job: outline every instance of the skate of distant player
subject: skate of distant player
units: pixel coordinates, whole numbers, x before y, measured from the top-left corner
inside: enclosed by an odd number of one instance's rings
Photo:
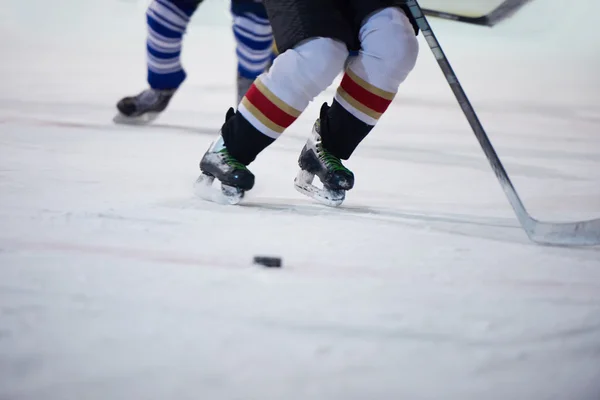
[[[313,127],[312,134],[301,151],[298,162],[300,170],[294,182],[296,190],[329,206],[338,206],[344,201],[346,194],[354,185],[354,173],[343,165],[342,160],[348,160],[364,138],[369,134],[395,97],[399,87],[415,66],[419,48],[417,39],[418,28],[403,0],[264,0],[265,5],[280,54],[269,70],[256,79],[236,109],[229,108],[218,138],[213,142],[200,161],[201,174],[196,185],[201,195],[212,185],[214,179],[219,180],[226,203],[237,204],[243,197],[245,192],[254,188],[255,176],[247,167],[259,154],[279,137],[301,114],[315,97],[329,86],[340,72],[344,75],[330,106],[326,103],[322,105],[319,117]],[[316,175],[322,183],[322,189],[312,183]],[[358,55],[348,59],[350,51],[357,51]]]
[[[153,0],[147,8],[147,80],[149,87],[137,95],[123,98],[117,104],[118,113],[114,120],[116,123],[145,124],[153,121],[166,109],[173,96],[186,78],[186,73],[181,63],[181,55],[183,38],[191,18],[203,0]],[[264,6],[260,0],[231,0],[231,12],[233,16],[233,33],[236,40],[237,72],[237,97],[239,103],[255,78],[266,70],[274,58],[272,29],[269,24]],[[208,49],[200,49],[196,51],[208,51]]]

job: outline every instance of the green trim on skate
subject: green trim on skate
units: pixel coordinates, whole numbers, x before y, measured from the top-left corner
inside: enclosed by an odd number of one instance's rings
[[[248,170],[246,166],[237,160],[237,159],[230,155],[226,148],[221,149],[218,153],[222,155],[223,157],[224,162],[228,164],[230,166],[236,169]]]
[[[324,148],[320,142],[317,146],[318,152],[318,156],[331,170],[336,171],[340,171],[345,172],[351,175],[354,173],[344,166],[339,158],[333,155],[328,151]]]

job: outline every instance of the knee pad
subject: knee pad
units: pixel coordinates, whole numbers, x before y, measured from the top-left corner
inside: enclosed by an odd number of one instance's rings
[[[318,37],[302,43],[297,46],[282,53],[275,60],[269,71],[259,76],[254,82],[239,105],[239,112],[253,127],[266,136],[275,139],[300,116],[311,100],[328,87],[342,70],[348,54],[348,49],[344,43],[328,38]]]
[[[302,112],[315,97],[332,84],[333,80],[341,73],[349,53],[345,44],[334,39],[318,37],[304,42],[292,49],[287,50],[276,58],[269,72],[260,77],[261,81],[276,96],[285,103]]]
[[[409,19],[399,8],[390,7],[373,14],[362,26],[359,33],[362,49],[358,58],[350,66],[353,72],[369,82],[370,84],[387,91],[396,92],[400,84],[404,81],[415,66],[419,50],[418,42],[412,25]]]
[[[398,8],[389,7],[376,13],[366,20],[360,30],[361,52],[348,63],[344,77],[336,94],[335,99],[352,115],[368,125],[375,125],[381,116],[392,102],[400,84],[404,81],[415,65],[418,53],[418,44],[413,27],[404,13]]]

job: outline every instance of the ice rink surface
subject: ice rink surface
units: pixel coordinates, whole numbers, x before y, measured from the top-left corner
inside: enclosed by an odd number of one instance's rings
[[[208,0],[198,12],[186,38],[183,60],[189,77],[166,113],[151,127],[114,126],[115,101],[145,88],[144,1],[3,0],[0,15],[0,400],[241,399],[331,400],[428,399],[596,400],[600,398],[600,247],[564,248],[534,245],[525,236],[421,35],[419,62],[387,113],[347,165],[356,173],[357,183],[340,209],[327,208],[299,195],[293,188],[297,157],[323,101],[331,101],[335,84],[314,102],[284,136],[250,165],[258,180],[243,206],[224,206],[199,200],[192,191],[200,157],[216,134],[236,96],[234,47],[226,1]],[[564,221],[600,217],[600,40],[595,26],[598,1],[582,0],[568,7],[556,0],[535,0],[510,21],[491,29],[429,19],[529,211],[538,219]],[[253,255],[281,255],[284,268],[266,269],[251,264]]]

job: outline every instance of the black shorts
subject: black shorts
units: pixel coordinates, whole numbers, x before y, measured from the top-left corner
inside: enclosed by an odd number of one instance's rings
[[[178,7],[185,10],[192,8],[194,9],[198,7],[198,5],[204,0],[172,0],[171,2],[174,4]]]
[[[368,16],[380,9],[395,6],[400,7],[409,18],[417,34],[418,28],[403,0],[263,0],[271,24],[277,49],[281,53],[307,39],[317,37],[326,37],[339,40],[346,44],[349,50],[354,51],[361,49],[358,36],[361,25]]]
[[[241,15],[247,13],[255,15],[261,18],[267,19],[268,18],[262,1],[248,0],[232,0],[230,8],[231,12],[236,15]]]

